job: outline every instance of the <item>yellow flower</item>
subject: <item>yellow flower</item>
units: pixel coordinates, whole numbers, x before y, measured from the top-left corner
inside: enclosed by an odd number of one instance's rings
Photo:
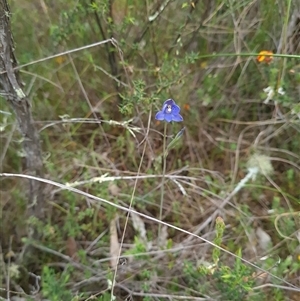
[[[58,63],[60,65],[66,61],[66,57],[64,56],[59,56],[55,58],[56,63]]]
[[[257,55],[257,60],[259,63],[264,62],[268,64],[273,60],[273,53],[274,52],[270,51],[262,50],[264,51],[260,51],[258,57]]]

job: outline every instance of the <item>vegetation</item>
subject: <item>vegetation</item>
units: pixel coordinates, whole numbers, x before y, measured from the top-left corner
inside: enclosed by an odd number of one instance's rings
[[[18,130],[15,117],[2,94],[0,116],[1,141],[0,169],[1,207],[0,264],[3,274],[1,279],[0,300],[44,300],[59,301],[92,300],[102,301],[117,300],[237,300],[299,300],[300,290],[300,68],[300,8],[295,0],[240,1],[224,0],[141,1],[133,0],[21,1],[11,0],[10,5],[15,51],[25,92],[29,96],[35,125],[40,135],[45,177],[35,179],[43,182],[45,218],[27,217],[28,179],[24,165],[23,139]],[[183,121],[170,123],[154,119],[165,101],[171,97],[181,109]],[[33,239],[27,231],[29,224],[39,229],[39,239]],[[31,246],[35,251],[26,259],[22,256],[25,246]]]

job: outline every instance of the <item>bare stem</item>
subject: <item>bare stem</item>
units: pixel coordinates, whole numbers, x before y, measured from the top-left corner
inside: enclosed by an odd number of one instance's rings
[[[167,131],[167,124],[165,121],[164,127],[163,146],[163,153],[162,158],[163,162],[162,180],[161,185],[161,196],[160,207],[159,220],[162,220],[162,215],[164,196],[164,186],[166,170],[166,155],[167,157],[166,150]],[[158,233],[158,243],[160,239],[161,229],[161,224],[159,224]]]

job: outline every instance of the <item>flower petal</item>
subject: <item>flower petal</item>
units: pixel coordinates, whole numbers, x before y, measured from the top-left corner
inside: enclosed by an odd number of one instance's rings
[[[171,106],[175,104],[175,101],[173,99],[169,99],[165,101],[163,105],[171,105]]]
[[[174,119],[173,118],[172,114],[166,114],[165,113],[164,118],[167,122],[170,122]]]
[[[172,99],[170,99],[166,100],[163,104],[162,109],[161,111],[166,112],[167,107],[171,105],[172,106],[174,102]]]
[[[164,112],[166,111],[168,104],[164,103],[161,111]]]
[[[155,116],[156,121],[157,120],[162,120],[160,121],[165,120],[165,113],[163,111],[159,111]]]
[[[178,105],[174,104],[172,106],[172,114],[176,115],[177,114],[180,112],[180,107]]]
[[[172,121],[176,122],[180,122],[183,121],[183,117],[179,114],[172,114]]]

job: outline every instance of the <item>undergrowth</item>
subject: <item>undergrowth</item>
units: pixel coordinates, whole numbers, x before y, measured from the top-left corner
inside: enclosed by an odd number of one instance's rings
[[[39,130],[44,162],[45,201],[46,220],[38,220],[33,217],[25,221],[27,185],[22,142],[13,113],[1,98],[1,212],[0,263],[2,272],[0,300],[13,300],[17,295],[23,300],[73,301],[78,300],[231,300],[297,300],[300,293],[300,192],[300,91],[300,20],[291,26],[299,7],[292,0],[274,1],[139,1],[42,1],[11,1],[12,27],[24,90],[29,96],[36,126]],[[155,115],[161,108],[164,101],[171,98],[180,106],[183,123],[169,123],[165,133],[165,122],[156,120]],[[41,237],[39,241],[30,241],[26,232],[28,222],[38,227]],[[25,245],[33,245],[36,251],[30,264],[22,261],[22,251]],[[101,45],[89,47],[93,43],[102,41]]]

